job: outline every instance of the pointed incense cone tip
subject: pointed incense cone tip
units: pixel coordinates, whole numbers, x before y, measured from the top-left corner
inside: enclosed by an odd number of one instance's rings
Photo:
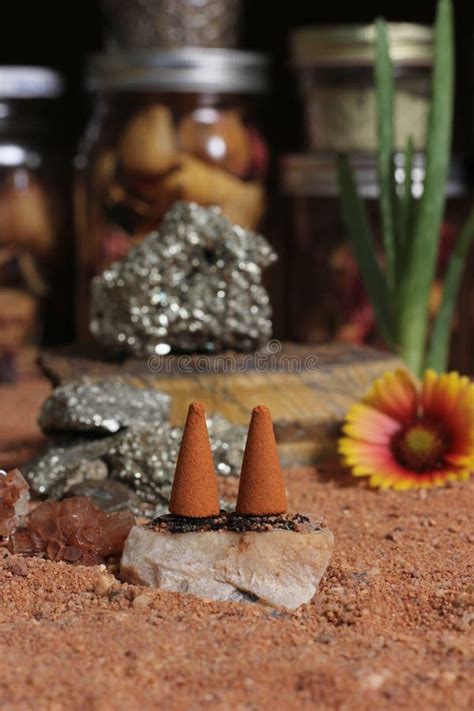
[[[257,405],[252,411],[252,416],[255,415],[261,415],[272,418],[271,412],[269,408],[267,406],[263,405]]]
[[[199,401],[197,401],[195,402],[190,403],[188,410],[188,415],[192,413],[194,413],[200,415],[205,415],[205,404]]]
[[[273,426],[270,409],[262,404],[253,409],[243,461],[238,494],[236,513],[243,515],[275,515],[287,512],[287,504],[286,493],[273,430]]]
[[[180,516],[194,518],[205,518],[214,516],[220,513],[216,474],[208,435],[205,417],[205,405],[201,402],[194,402],[189,405],[187,421],[185,426],[174,477],[169,506],[170,513]]]

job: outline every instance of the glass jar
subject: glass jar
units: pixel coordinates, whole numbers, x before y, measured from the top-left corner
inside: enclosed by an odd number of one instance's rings
[[[310,148],[316,150],[353,151],[368,152],[376,150],[376,113],[374,71],[375,26],[341,25],[325,27],[297,29],[291,35],[293,65],[296,69],[304,105],[307,140]],[[404,150],[407,140],[411,135],[415,149],[423,150],[425,146],[427,122],[431,96],[432,28],[418,25],[393,23],[388,26],[391,56],[395,75],[395,143],[397,150]]]
[[[286,339],[307,343],[319,343],[331,340],[377,345],[377,333],[374,315],[366,294],[342,221],[336,169],[333,155],[286,155],[282,161],[281,172],[281,191],[284,196],[283,213],[278,220],[282,234],[286,237],[282,254],[286,268],[283,289],[285,296],[285,317],[282,334]],[[438,280],[443,275],[454,240],[469,210],[462,168],[458,161],[453,161],[447,188],[447,206],[442,231],[437,276],[433,286],[431,304],[433,313],[439,303],[442,283]],[[374,156],[350,156],[359,194],[364,198],[370,224],[378,242],[381,243],[381,234],[375,157]],[[412,191],[414,198],[419,199],[423,192],[424,168],[424,155],[415,154],[412,172]],[[401,187],[404,182],[404,155],[398,153],[395,157],[395,181]],[[460,336],[455,334],[453,345]]]
[[[176,200],[192,201],[204,205],[218,205],[231,221],[253,230],[257,227],[265,209],[264,179],[267,163],[267,148],[254,122],[252,97],[261,94],[266,85],[266,59],[259,54],[229,50],[203,49],[177,50],[100,55],[91,59],[87,83],[94,100],[93,114],[76,158],[77,173],[75,210],[77,223],[79,288],[79,331],[83,336],[87,332],[88,290],[90,279],[113,261],[124,256],[130,247],[158,227],[164,214]]]
[[[159,49],[182,47],[236,47],[238,43],[241,4],[240,0],[157,0],[102,0],[101,3],[103,11],[107,47],[115,49]]]
[[[54,130],[56,104],[54,100],[62,91],[62,80],[58,74],[46,68],[34,67],[0,67],[0,380],[12,380],[15,374],[15,359],[21,347],[34,342],[61,340],[62,330],[69,315],[65,311],[68,300],[58,294],[62,279],[67,279],[67,245],[62,233],[64,204],[58,185],[65,182],[62,172],[62,158]]]

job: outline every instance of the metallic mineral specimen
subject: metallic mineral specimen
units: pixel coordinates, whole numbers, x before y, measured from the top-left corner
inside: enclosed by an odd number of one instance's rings
[[[55,389],[51,396],[44,402],[38,422],[45,433],[78,431],[76,432],[114,433],[131,424],[160,424],[169,418],[170,397],[156,390],[136,387],[118,380],[104,380],[93,382],[85,380],[65,384]]]
[[[141,500],[155,505],[158,511],[166,512],[171,489],[171,485],[183,430],[164,424],[155,428],[127,428],[115,438],[108,451],[104,456],[111,477],[124,482],[134,490]]]
[[[216,352],[226,349],[251,350],[267,342],[271,334],[271,311],[268,295],[261,283],[262,269],[276,260],[276,255],[264,237],[231,224],[216,207],[205,208],[192,203],[177,202],[165,216],[158,232],[154,232],[128,253],[124,260],[113,264],[93,281],[90,329],[97,341],[110,352],[129,354],[138,357],[166,354],[171,350]]]
[[[26,528],[12,534],[9,546],[13,553],[44,554],[50,559],[56,561],[63,560],[72,563],[87,565],[99,564],[112,555],[120,553],[130,530],[134,524],[134,516],[128,511],[107,514],[86,497],[74,497],[61,502],[47,501],[40,504],[28,515]]]
[[[126,509],[135,510],[138,504],[138,500],[136,496],[128,486],[118,481],[110,479],[99,481],[92,479],[75,484],[68,489],[65,494],[65,498],[76,497],[88,497],[98,506],[103,510],[109,513]]]
[[[61,498],[66,490],[74,484],[79,483],[86,478],[92,478],[101,479],[107,477],[107,470],[101,458],[107,453],[116,435],[94,439],[74,436],[56,438],[47,443],[33,460],[23,467],[23,471],[34,493],[40,496],[50,496],[54,498]]]
[[[131,426],[114,435],[92,439],[80,436],[55,438],[43,448],[36,458],[24,467],[24,473],[36,495],[61,499],[75,486],[89,479],[101,481],[107,478],[121,481],[133,490],[140,501],[154,505],[153,509],[140,512],[138,506],[132,502],[129,507],[138,515],[157,516],[167,512],[171,485],[183,429],[165,424],[155,426]],[[238,474],[246,436],[246,428],[231,423],[216,413],[206,419],[217,473],[224,476]],[[221,508],[227,508],[227,502],[221,501]]]
[[[155,516],[167,511],[172,482],[183,431],[179,428],[162,425],[161,427],[151,428],[130,427],[117,435],[104,458],[109,468],[109,476],[119,479],[133,488],[140,499],[156,505]],[[246,428],[232,424],[220,415],[214,415],[206,419],[216,469],[219,474],[224,475],[236,474],[240,466],[246,435]]]
[[[22,517],[28,513],[29,487],[18,468],[7,472],[0,470],[0,538],[7,539],[19,524]]]
[[[244,449],[247,433],[247,429],[245,426],[235,425],[221,415],[214,414],[206,418],[207,426],[217,473],[223,476],[236,475],[239,473],[242,461],[242,454]]]

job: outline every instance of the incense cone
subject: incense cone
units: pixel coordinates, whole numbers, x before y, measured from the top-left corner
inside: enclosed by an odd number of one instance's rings
[[[194,518],[200,518],[211,517],[219,514],[220,510],[217,486],[217,480],[209,440],[205,416],[205,409],[202,403],[197,402],[190,405],[184,430],[174,477],[169,506],[170,513],[180,516]]]
[[[236,513],[243,515],[269,515],[287,512],[287,502],[283,476],[279,460],[272,422],[271,412],[267,407],[260,405],[253,410],[247,438],[240,478]]]

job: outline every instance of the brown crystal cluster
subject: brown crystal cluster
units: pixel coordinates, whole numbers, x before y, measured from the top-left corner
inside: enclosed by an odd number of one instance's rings
[[[52,501],[43,502],[32,511],[28,517],[26,527],[15,532],[11,537],[9,547],[12,552],[32,555],[43,553],[50,559],[56,561],[64,561],[84,565],[100,564],[111,555],[121,553],[126,538],[135,521],[132,513],[128,511],[107,514],[98,507],[87,497],[74,497],[60,502]]]
[[[0,471],[0,538],[8,539],[20,522],[20,517],[26,514],[28,510],[29,490],[29,486],[17,468],[8,472]]]

